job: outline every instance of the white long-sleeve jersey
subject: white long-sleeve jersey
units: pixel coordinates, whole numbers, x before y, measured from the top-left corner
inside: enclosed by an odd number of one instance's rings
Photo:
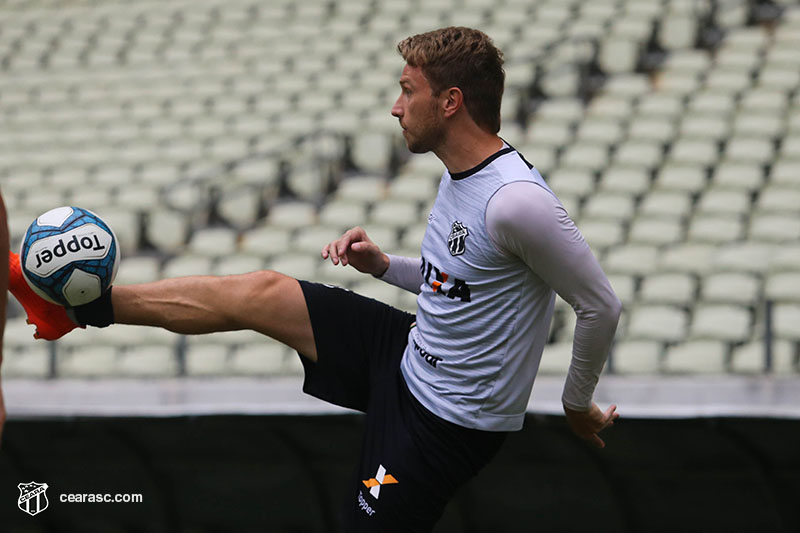
[[[390,267],[381,279],[418,294],[417,325],[411,329],[401,369],[411,392],[427,408],[440,417],[466,427],[492,431],[520,430],[553,315],[554,290],[572,305],[577,315],[573,355],[564,390],[563,403],[574,410],[587,410],[615,332],[621,306],[599,264],[567,212],[539,174],[521,155],[508,145],[476,167],[463,173],[444,172],[422,244],[420,258],[390,257]]]

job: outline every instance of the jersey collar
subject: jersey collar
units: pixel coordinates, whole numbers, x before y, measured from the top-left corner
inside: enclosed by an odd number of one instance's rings
[[[460,180],[471,176],[480,171],[501,156],[513,152],[514,148],[504,143],[504,147],[490,156],[473,168],[460,172],[454,173],[450,173],[451,180]]]

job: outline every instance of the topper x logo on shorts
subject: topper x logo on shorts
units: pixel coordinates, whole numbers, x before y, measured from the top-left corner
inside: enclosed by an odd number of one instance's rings
[[[384,466],[380,464],[375,477],[367,480],[363,480],[364,485],[368,488],[370,493],[375,499],[379,499],[380,490],[382,485],[393,484],[399,483],[391,474],[387,474]]]

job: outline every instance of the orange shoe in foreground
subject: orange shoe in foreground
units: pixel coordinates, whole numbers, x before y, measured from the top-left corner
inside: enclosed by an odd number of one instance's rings
[[[56,340],[77,327],[83,327],[76,324],[69,318],[64,307],[52,303],[43,299],[33,291],[23,277],[20,262],[19,255],[9,251],[9,290],[23,307],[28,317],[27,322],[36,326],[35,339]]]

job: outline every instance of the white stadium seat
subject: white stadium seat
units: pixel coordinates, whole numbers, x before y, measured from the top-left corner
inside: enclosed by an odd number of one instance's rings
[[[777,272],[769,274],[765,282],[764,289],[764,295],[767,299],[778,302],[783,302],[800,303],[800,266],[797,265],[798,271],[790,272]]]
[[[683,224],[681,220],[673,217],[667,218],[655,218],[639,216],[632,221],[629,234],[629,242],[634,243],[664,245],[677,243],[683,240],[684,232]]]
[[[566,376],[572,357],[572,342],[564,342],[552,343],[545,346],[539,368],[539,374],[544,375],[549,375]]]
[[[686,312],[677,307],[671,306],[656,305],[654,306],[642,306],[632,309],[628,326],[628,338],[635,340],[651,340],[663,342],[676,342],[684,339],[687,331],[688,319]]]
[[[661,370],[663,350],[663,344],[657,341],[633,341],[618,342],[614,345],[611,356],[615,373],[624,375],[633,374],[658,374]]]
[[[766,366],[764,339],[758,339],[733,348],[730,365],[731,371],[736,373],[759,374],[764,373]],[[784,340],[779,340],[772,343],[772,372],[777,375],[791,375],[797,372],[794,354],[795,349],[791,342]]]
[[[178,364],[175,351],[172,347],[160,345],[146,345],[132,346],[123,351],[119,358],[117,370],[121,376],[146,378],[175,377],[178,373]]]
[[[670,347],[665,354],[663,370],[668,373],[681,374],[721,374],[727,371],[726,362],[727,352],[724,343],[711,340],[701,340],[697,341],[690,341]]]
[[[94,378],[113,377],[119,375],[120,356],[117,348],[110,346],[83,346],[65,350],[59,350],[56,362],[56,366],[59,376],[67,378]]]
[[[696,338],[720,340],[730,342],[744,342],[750,338],[751,330],[751,314],[749,310],[741,306],[729,305],[706,305],[695,309],[690,330],[690,337]]]
[[[7,379],[21,378],[36,379],[44,379],[50,377],[51,357],[51,353],[48,347],[40,344],[34,347],[22,350],[14,349],[4,351],[3,370],[3,376]]]
[[[697,284],[693,276],[683,273],[662,273],[647,276],[643,279],[639,295],[639,301],[643,303],[652,304],[666,304],[687,307],[691,305],[695,299]]]
[[[604,267],[608,272],[612,273],[636,275],[646,275],[655,271],[659,254],[657,248],[653,246],[641,245],[624,245],[610,250],[606,256],[604,262]]]
[[[758,277],[750,273],[738,272],[722,272],[709,274],[702,279],[700,296],[703,302],[714,303],[735,304],[744,306],[753,305],[758,301],[761,289],[761,282]]]

